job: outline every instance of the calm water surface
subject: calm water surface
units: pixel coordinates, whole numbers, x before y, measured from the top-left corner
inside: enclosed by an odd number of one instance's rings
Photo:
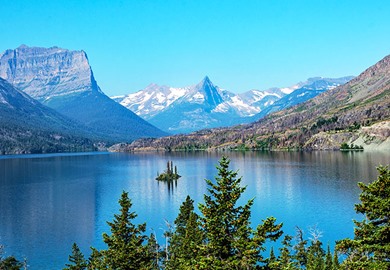
[[[101,236],[103,232],[110,232],[106,222],[112,220],[113,214],[118,212],[119,207],[117,202],[123,190],[128,191],[133,203],[133,209],[138,215],[136,223],[147,222],[147,233],[155,232],[159,241],[164,244],[163,232],[166,228],[165,221],[173,222],[178,212],[179,207],[188,194],[198,203],[202,201],[207,188],[204,179],[214,179],[216,172],[215,167],[221,154],[201,153],[155,153],[139,154],[105,153],[0,157],[0,243],[5,246],[6,255],[14,255],[20,258],[26,257],[31,269],[61,269],[67,261],[73,242],[77,242],[85,255],[89,254],[89,247],[105,248]],[[252,224],[257,224],[268,216],[275,216],[278,222],[284,222],[284,231],[293,234],[295,226],[300,226],[306,233],[310,227],[317,226],[323,233],[322,241],[333,246],[335,240],[353,236],[353,226],[352,219],[359,218],[354,212],[354,204],[358,202],[359,190],[357,186],[358,181],[368,182],[377,178],[375,166],[390,163],[390,153],[355,152],[351,153],[329,152],[298,153],[278,152],[270,153],[246,152],[244,153],[227,153],[231,160],[231,168],[235,170],[239,169],[239,175],[243,177],[242,183],[247,186],[242,203],[255,196],[255,202],[252,211]],[[154,180],[157,173],[165,170],[167,160],[172,160],[182,176],[175,185],[169,186]]]

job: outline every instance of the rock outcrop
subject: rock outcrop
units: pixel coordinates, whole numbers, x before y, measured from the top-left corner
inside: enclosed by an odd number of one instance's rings
[[[0,77],[5,79],[18,88],[39,101],[44,102],[53,97],[75,93],[95,91],[100,91],[95,80],[85,51],[71,51],[56,47],[47,48],[29,47],[23,45],[13,50],[6,50],[0,57]]]

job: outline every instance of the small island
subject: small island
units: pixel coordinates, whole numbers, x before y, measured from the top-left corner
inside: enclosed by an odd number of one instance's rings
[[[348,143],[342,143],[340,147],[340,151],[362,151],[364,150],[363,146],[358,145],[354,145],[353,142],[350,146]]]
[[[181,176],[178,174],[176,164],[174,167],[172,161],[168,161],[167,164],[167,170],[162,173],[157,173],[157,176],[155,180],[168,182],[178,180]]]

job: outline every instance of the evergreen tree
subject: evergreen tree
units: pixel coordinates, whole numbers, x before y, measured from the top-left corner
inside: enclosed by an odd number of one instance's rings
[[[102,252],[101,252],[96,249],[92,247],[91,248],[92,251],[88,261],[87,269],[90,270],[96,270],[107,269],[107,268],[104,262],[104,258]]]
[[[87,261],[86,261],[84,256],[79,248],[76,243],[73,243],[72,248],[72,253],[73,254],[69,255],[69,260],[70,264],[66,264],[66,268],[63,269],[65,270],[82,270],[86,269],[87,265]]]
[[[291,253],[292,246],[291,242],[292,238],[293,237],[289,235],[285,235],[282,242],[282,247],[278,250],[280,250],[280,255],[279,262],[280,262],[277,269],[297,269],[293,260],[293,257]]]
[[[21,268],[25,265],[23,263],[19,261],[13,256],[3,257],[4,251],[4,246],[2,245],[0,245],[0,270],[16,270],[23,269]]]
[[[297,243],[293,248],[295,251],[295,255],[294,257],[295,259],[301,267],[305,267],[307,263],[307,250],[306,246],[307,244],[307,240],[304,239],[303,234],[303,230],[298,227],[296,227],[296,231],[297,233],[295,238],[296,238]]]
[[[327,270],[333,270],[333,263],[332,256],[329,245],[328,244],[327,251],[325,259],[325,265],[324,269]]]
[[[354,233],[354,239],[345,239],[337,242],[337,249],[347,255],[347,259],[343,262],[343,266],[349,269],[390,269],[390,179],[390,171],[388,167],[381,166],[377,168],[379,174],[377,180],[367,185],[363,183],[358,184],[362,191],[360,195],[360,204],[355,205],[356,212],[363,214],[365,218],[361,221],[354,220],[356,227]]]
[[[132,221],[137,215],[133,212],[129,212],[132,205],[127,192],[123,192],[119,203],[121,207],[120,214],[114,214],[114,222],[107,222],[111,229],[111,235],[104,233],[103,236],[104,241],[109,249],[102,251],[105,263],[109,269],[119,269],[123,270],[138,269],[144,269],[149,266],[154,258],[148,253],[148,249],[144,242],[148,239],[144,234],[147,225],[145,223],[135,226]]]
[[[324,259],[325,253],[322,247],[322,242],[318,239],[321,237],[321,233],[315,228],[311,230],[311,237],[312,235],[310,247],[308,247],[307,262],[307,266],[306,264],[307,269],[316,270],[323,270],[325,264]]]
[[[174,222],[175,226],[175,230],[172,234],[169,247],[170,259],[166,263],[166,269],[187,269],[196,261],[197,255],[197,247],[201,245],[203,237],[199,227],[198,219],[198,215],[194,211],[193,201],[188,195],[186,199],[180,207],[178,216]]]
[[[160,261],[160,255],[159,251],[160,247],[158,243],[157,242],[155,235],[152,233],[149,237],[147,243],[146,248],[147,246],[147,258],[152,258],[149,263],[149,266],[147,263],[146,268],[147,269],[159,269]]]
[[[205,269],[217,269],[223,267],[226,269],[252,269],[260,262],[264,262],[260,252],[265,250],[264,243],[267,239],[276,240],[281,234],[281,224],[275,225],[275,218],[267,218],[262,224],[258,226],[256,231],[252,230],[250,223],[250,217],[251,213],[250,209],[253,204],[253,199],[249,200],[244,206],[237,206],[237,202],[244,191],[246,187],[240,187],[241,178],[237,178],[237,172],[229,170],[229,161],[226,157],[222,157],[217,168],[218,172],[215,185],[211,180],[206,180],[208,187],[208,191],[210,195],[204,195],[204,204],[199,205],[200,210],[203,215],[200,219],[205,238],[205,244],[201,248],[202,255],[200,268]]]
[[[13,256],[10,256],[0,260],[0,270],[18,270],[22,269],[23,265],[23,263],[19,261]]]
[[[271,247],[270,254],[270,255],[267,261],[266,269],[279,269],[279,263],[274,253],[274,251],[273,247]]]
[[[333,266],[333,270],[336,270],[340,269],[340,265],[338,256],[337,251],[336,249],[334,252],[333,259],[333,263],[332,261]]]

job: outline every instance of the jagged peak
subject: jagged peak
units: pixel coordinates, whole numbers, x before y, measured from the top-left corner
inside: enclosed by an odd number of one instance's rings
[[[205,82],[211,82],[210,78],[206,75],[202,81]]]
[[[21,44],[18,48],[17,46],[17,49],[23,49],[28,48],[30,47],[25,44]]]
[[[210,79],[207,75],[197,84],[196,84],[195,88],[198,89],[213,88],[215,87],[213,83],[212,83]]]

